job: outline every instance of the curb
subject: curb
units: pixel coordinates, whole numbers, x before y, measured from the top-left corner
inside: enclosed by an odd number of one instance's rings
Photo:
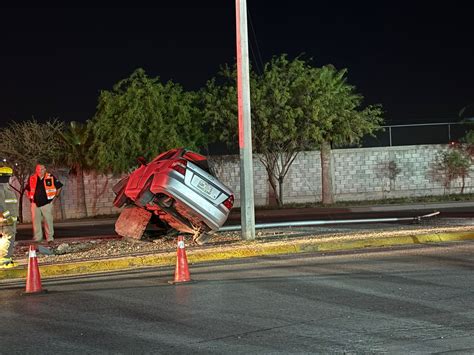
[[[442,233],[379,238],[372,238],[343,241],[300,241],[294,240],[283,245],[279,242],[258,243],[250,242],[244,245],[203,250],[196,249],[186,251],[189,264],[213,261],[218,261],[241,258],[313,252],[329,252],[367,248],[414,244],[422,244],[457,241],[474,240],[474,232],[455,232],[453,233]],[[88,274],[151,267],[175,266],[176,260],[176,253],[172,252],[139,256],[132,256],[101,260],[82,261],[60,264],[43,265],[39,267],[41,276],[48,277]],[[15,268],[0,270],[0,280],[26,278],[27,266],[23,265]]]

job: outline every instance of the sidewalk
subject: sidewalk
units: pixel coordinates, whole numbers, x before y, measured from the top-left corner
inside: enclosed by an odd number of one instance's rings
[[[328,227],[258,230],[256,241],[241,241],[239,233],[220,233],[204,246],[191,245],[186,241],[187,254],[190,265],[196,263],[241,258],[309,252],[331,252],[365,248],[384,247],[400,245],[433,243],[474,240],[474,220],[467,218],[446,226],[439,220],[434,219],[426,225],[406,225],[402,228],[398,225],[380,225],[375,230],[373,225],[369,228],[352,229],[347,226],[327,228]],[[117,249],[124,249],[123,253],[102,258],[88,257],[63,261],[59,256],[39,258],[40,271],[43,278],[51,277],[95,273],[149,267],[173,266],[176,261],[176,246],[174,238],[157,243],[133,241],[134,247],[143,247],[143,252],[130,251],[130,241],[127,242],[116,236],[107,237],[87,238],[93,247],[104,246],[104,250],[111,245]],[[16,259],[18,267],[0,270],[0,280],[25,279],[27,270],[27,257]],[[474,207],[474,202],[464,202],[460,203],[424,204],[409,206],[409,210],[435,210],[450,207]],[[312,208],[311,209],[257,210],[256,215],[262,214],[269,215],[285,217],[311,213]],[[57,222],[56,225],[65,225],[69,226],[111,224],[115,223],[115,218],[105,218]],[[349,207],[344,211],[401,211],[404,206],[379,206]],[[54,245],[74,242],[71,238],[62,239],[58,238]],[[29,223],[21,226],[21,228],[30,228]],[[234,212],[232,217],[236,218],[239,214]],[[26,243],[22,243],[26,249]]]

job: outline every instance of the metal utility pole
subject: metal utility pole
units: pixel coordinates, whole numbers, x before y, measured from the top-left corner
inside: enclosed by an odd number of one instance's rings
[[[254,201],[253,178],[252,144],[251,133],[250,89],[249,78],[248,41],[247,24],[247,15],[246,0],[236,0],[236,35],[237,57],[238,109],[239,137],[240,161],[240,198],[242,235],[242,239],[247,240],[251,240],[255,239],[255,224]]]

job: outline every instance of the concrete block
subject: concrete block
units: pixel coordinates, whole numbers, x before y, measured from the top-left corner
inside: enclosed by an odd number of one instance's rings
[[[133,206],[133,207],[123,209],[115,224],[115,231],[120,235],[126,237],[137,239],[141,238],[151,217],[151,213],[141,208]]]

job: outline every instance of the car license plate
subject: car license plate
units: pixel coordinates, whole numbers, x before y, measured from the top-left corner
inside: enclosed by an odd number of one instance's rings
[[[216,199],[220,192],[211,185],[199,177],[195,175],[192,180],[191,184],[206,195],[213,199]]]

